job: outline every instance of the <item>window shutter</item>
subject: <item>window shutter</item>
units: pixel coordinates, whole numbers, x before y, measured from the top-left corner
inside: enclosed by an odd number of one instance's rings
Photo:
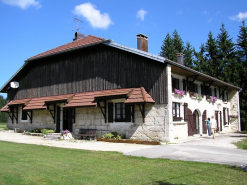
[[[183,79],[183,89],[186,93],[187,89],[186,91],[186,87],[187,83],[186,85],[186,81],[187,80]]]
[[[108,103],[108,123],[112,123],[113,121],[113,103],[109,102],[111,103]]]
[[[204,90],[204,86],[205,85],[201,84],[201,94],[204,95],[205,94]]]
[[[126,105],[125,114],[125,121],[127,122],[131,122],[131,110],[132,106],[128,105]]]
[[[188,121],[188,103],[184,103],[184,121]]]
[[[214,96],[217,97],[218,97],[217,94],[216,88],[214,88]]]

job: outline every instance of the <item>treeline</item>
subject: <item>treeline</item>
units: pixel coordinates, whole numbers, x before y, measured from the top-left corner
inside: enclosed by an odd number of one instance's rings
[[[0,113],[0,123],[6,123],[7,121],[7,117],[8,117],[7,113],[1,112]],[[7,99],[4,99],[3,96],[0,95],[0,108],[4,107],[7,103]]]
[[[177,61],[177,53],[184,53],[184,65],[196,70],[217,78],[224,81],[232,84],[241,88],[240,97],[241,130],[247,130],[247,79],[246,81],[247,75],[247,26],[245,25],[245,21],[242,21],[237,39],[235,43],[228,33],[226,29],[224,24],[221,25],[220,32],[215,38],[213,33],[209,32],[207,42],[202,44],[197,52],[190,42],[184,43],[182,39],[176,30],[175,30],[171,36],[168,32],[162,44],[161,49],[160,55],[173,61]]]

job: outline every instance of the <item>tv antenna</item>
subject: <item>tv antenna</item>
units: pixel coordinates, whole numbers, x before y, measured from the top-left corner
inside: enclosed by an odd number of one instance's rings
[[[74,17],[74,19],[77,23],[77,26],[76,31],[77,31],[82,28],[83,28],[85,27],[81,27],[79,28],[78,24],[79,22],[83,23],[83,21],[78,19],[79,18]],[[71,30],[74,31],[76,30]]]

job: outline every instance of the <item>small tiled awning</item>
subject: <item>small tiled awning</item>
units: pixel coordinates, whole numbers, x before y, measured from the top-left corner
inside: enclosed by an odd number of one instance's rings
[[[35,98],[31,99],[31,101],[22,109],[25,110],[39,110],[46,109],[46,105],[48,104],[59,103],[66,103],[68,102],[73,98],[74,94],[68,94],[66,95],[51,96],[45,97]]]
[[[11,107],[26,106],[30,101],[32,99],[22,99],[18,100],[13,100],[11,101],[7,104],[1,109],[0,110],[2,112],[9,112],[9,110],[10,112],[9,107]]]
[[[100,91],[90,92],[75,94],[75,95],[71,101],[65,106],[68,107],[80,107],[95,106],[97,105],[97,101],[101,100],[114,99],[124,98],[126,99],[124,103],[132,104],[139,103],[155,103],[151,96],[147,93],[143,87],[139,88],[132,88],[120,89],[108,90]]]

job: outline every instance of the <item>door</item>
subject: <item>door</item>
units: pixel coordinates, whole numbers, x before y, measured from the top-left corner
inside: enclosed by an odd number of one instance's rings
[[[57,112],[56,125],[56,133],[60,133],[60,113],[61,109],[58,105],[57,107]]]
[[[74,109],[63,108],[63,130],[67,130],[66,129],[70,131],[71,132],[72,132],[73,118],[74,117],[73,114]]]
[[[206,110],[204,110],[202,117],[202,122],[203,134],[207,134],[207,127],[205,121],[207,119]]]
[[[196,134],[200,133],[199,132],[199,116],[198,111],[195,110],[193,114],[192,115],[192,111],[190,109],[186,110],[188,111],[188,135],[190,136]]]

